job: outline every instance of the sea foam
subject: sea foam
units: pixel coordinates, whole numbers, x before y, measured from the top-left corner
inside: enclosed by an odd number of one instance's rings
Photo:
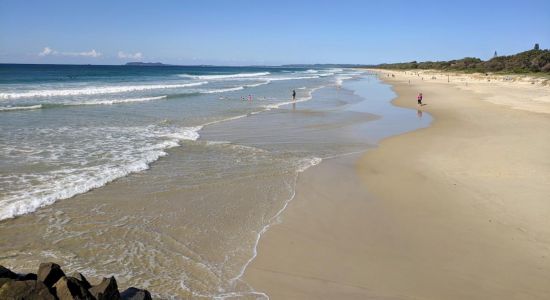
[[[42,107],[42,105],[38,104],[40,105],[19,106],[12,106],[0,107],[0,111],[10,111],[27,110],[32,110],[41,109]]]
[[[181,141],[186,140],[195,141],[200,137],[199,132],[202,126],[169,129],[150,126],[143,130],[135,131],[134,135],[140,135],[145,138],[152,136],[158,139],[156,143],[149,142],[136,149],[115,154],[124,158],[122,162],[114,162],[103,165],[87,166],[80,168],[71,168],[53,171],[49,173],[40,175],[34,175],[35,181],[42,182],[28,187],[24,190],[17,192],[13,192],[0,201],[0,220],[11,218],[32,212],[41,207],[49,205],[60,199],[66,199],[102,186],[116,179],[148,169],[150,164],[168,154],[165,150],[179,145]],[[13,176],[0,178],[3,183],[13,182]],[[19,178],[21,182],[26,182],[27,178]],[[23,173],[23,177],[30,176]]]
[[[258,72],[256,73],[243,73],[231,74],[209,75],[201,75],[181,74],[177,76],[187,78],[206,80],[210,80],[231,79],[245,78],[254,77],[258,77],[265,76],[271,74],[270,72]]]
[[[235,91],[242,90],[246,87],[243,86],[237,86],[239,87],[226,88],[218,89],[206,90],[200,92],[206,94],[221,93]]]
[[[38,90],[22,92],[0,93],[0,99],[15,99],[19,98],[42,97],[71,96],[105,94],[112,94],[129,92],[162,89],[169,89],[193,87],[199,86],[209,83],[206,81],[201,82],[188,83],[176,84],[166,84],[144,85],[132,85],[110,86],[96,86],[76,89],[54,89]]]
[[[67,105],[106,105],[121,104],[125,103],[144,102],[165,99],[167,98],[167,94],[162,96],[149,97],[135,98],[118,99],[106,100],[92,100],[84,102],[70,103],[65,104]]]

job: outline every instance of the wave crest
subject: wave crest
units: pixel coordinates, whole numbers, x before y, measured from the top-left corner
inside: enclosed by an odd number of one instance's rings
[[[176,84],[167,84],[145,85],[112,86],[94,87],[90,87],[78,89],[54,89],[30,91],[17,93],[0,93],[0,99],[15,99],[19,98],[42,97],[67,96],[89,95],[104,94],[112,94],[137,91],[180,88],[193,87],[203,85],[209,83],[206,81],[201,82]]]
[[[206,80],[210,80],[229,79],[248,78],[253,77],[258,77],[265,76],[271,74],[270,72],[258,72],[256,73],[243,73],[231,74],[209,75],[201,75],[181,74],[177,76],[187,78]]]
[[[41,109],[42,107],[42,105],[40,103],[39,105],[21,106],[14,106],[0,107],[0,111],[11,111],[26,110],[30,110]]]

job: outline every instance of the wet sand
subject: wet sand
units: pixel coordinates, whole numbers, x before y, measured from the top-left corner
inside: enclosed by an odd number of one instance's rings
[[[430,127],[384,140],[378,148],[369,151],[363,156],[349,156],[325,161],[303,173],[298,180],[296,196],[281,217],[282,223],[272,227],[259,242],[259,254],[247,270],[244,278],[258,291],[265,292],[272,299],[548,299],[550,271],[550,155],[550,115],[545,113],[541,101],[534,101],[540,90],[518,86],[525,97],[520,99],[506,92],[515,85],[508,85],[506,89],[491,86],[482,90],[470,90],[454,82],[417,80],[399,76],[386,79],[400,96],[393,101],[396,105],[417,109],[416,94],[420,91],[424,93],[425,105],[414,114],[432,114],[435,120]],[[513,109],[508,103],[519,99],[527,104],[536,103],[538,113],[525,109]],[[495,99],[502,99],[502,105],[494,105]]]

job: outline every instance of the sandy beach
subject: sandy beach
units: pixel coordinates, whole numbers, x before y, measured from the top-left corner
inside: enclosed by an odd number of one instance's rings
[[[550,1],[484,1],[455,3],[446,1],[155,1],[129,5],[123,1],[26,1],[0,0],[0,300],[6,299],[337,300],[550,300]]]
[[[392,86],[398,95],[393,104],[417,110],[418,116],[428,113],[434,117],[431,127],[385,139],[376,149],[367,151],[364,155],[352,155],[325,161],[303,173],[299,178],[295,198],[281,216],[280,224],[272,226],[259,243],[257,256],[245,272],[245,279],[258,291],[264,292],[272,299],[547,299],[550,294],[550,201],[550,141],[547,137],[550,130],[550,92],[546,81],[514,80],[499,77],[489,78],[438,73],[422,74],[380,71],[380,77]],[[419,109],[416,104],[417,92],[423,92],[425,105]]]

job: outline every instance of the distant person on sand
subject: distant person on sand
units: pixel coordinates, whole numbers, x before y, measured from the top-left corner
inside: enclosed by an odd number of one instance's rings
[[[418,105],[422,105],[423,96],[422,93],[419,93],[418,98],[417,96]]]
[[[292,92],[293,101],[297,100],[296,99],[296,92],[294,89]]]

